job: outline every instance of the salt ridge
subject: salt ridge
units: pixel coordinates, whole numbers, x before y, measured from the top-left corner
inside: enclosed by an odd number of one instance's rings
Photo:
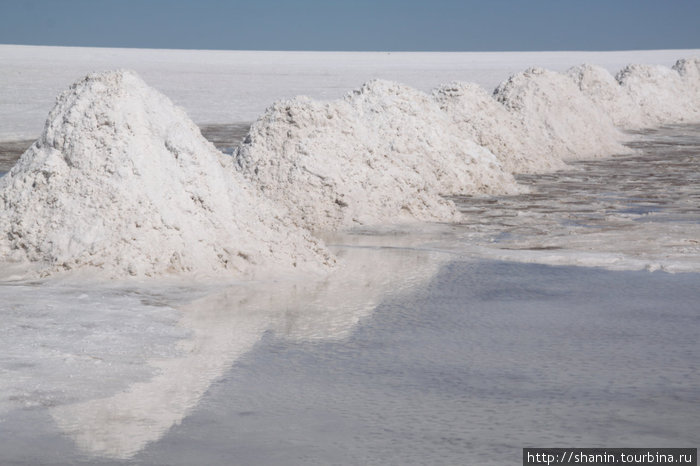
[[[302,97],[274,104],[252,127],[248,136],[235,155],[240,171],[271,198],[288,209],[290,215],[312,230],[330,230],[377,223],[417,221],[453,221],[459,219],[454,204],[444,199],[440,194],[515,193],[518,189],[514,179],[491,152],[458,132],[448,116],[431,96],[404,85],[375,79],[340,100],[321,102]]]
[[[698,59],[680,60],[673,69],[632,65],[619,72],[616,80],[604,69],[582,64],[562,74],[535,67],[514,75],[497,87],[491,95],[475,84],[455,82],[440,86],[429,95],[401,84],[374,80],[340,100],[322,102],[303,97],[275,103],[253,125],[249,135],[234,155],[240,171],[263,192],[285,207],[293,218],[310,229],[330,230],[361,225],[422,220],[454,221],[454,206],[444,200],[443,195],[472,194],[512,194],[520,188],[513,182],[512,173],[539,173],[563,168],[567,161],[593,158],[631,152],[623,143],[631,138],[624,130],[656,126],[666,123],[700,121],[698,90]]]
[[[276,102],[257,120],[231,160],[214,149],[184,113],[132,73],[121,71],[88,75],[60,96],[48,119],[44,134],[0,183],[0,226],[7,234],[0,239],[0,258],[41,264],[40,274],[83,268],[96,269],[115,277],[191,273],[229,273],[237,276],[273,266],[319,268],[334,261],[313,236],[302,230],[337,230],[362,225],[424,221],[456,221],[460,217],[453,203],[442,196],[461,194],[512,194],[520,191],[512,173],[549,171],[561,167],[568,160],[597,157],[626,151],[624,130],[669,123],[700,121],[700,59],[679,60],[673,69],[656,66],[629,65],[613,77],[604,70],[585,64],[564,74],[535,68],[513,75],[490,94],[470,83],[449,83],[428,94],[398,83],[374,79],[340,100],[322,102],[303,97]]]

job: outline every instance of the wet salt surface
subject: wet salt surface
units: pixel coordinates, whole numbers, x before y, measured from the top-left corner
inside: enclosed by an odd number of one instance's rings
[[[428,286],[403,299],[384,303],[346,341],[292,344],[270,333],[211,388],[195,412],[135,459],[146,464],[224,463],[226,459],[244,464],[519,464],[523,445],[641,446],[646,445],[685,446],[700,442],[700,396],[698,275],[608,271],[493,262],[456,262],[445,265]]]
[[[0,456],[5,464],[397,464],[519,464],[523,445],[647,446],[686,447],[700,442],[700,396],[698,275],[616,271],[497,262],[456,262],[446,263],[429,283],[400,298],[383,302],[344,339],[325,341],[290,341],[282,331],[266,331],[252,349],[223,373],[181,423],[130,459],[116,460],[84,455],[68,438],[55,431],[54,422],[43,409],[25,409],[4,414],[0,429]]]
[[[111,390],[123,391],[128,383],[148,383],[139,350],[168,358],[167,343],[185,331],[167,327],[173,311],[148,309],[128,311],[129,300],[140,296],[133,292],[123,297],[125,309],[112,306],[111,312],[132,314],[123,326],[98,311],[74,308],[83,323],[94,320],[92,327],[68,326],[58,318],[38,334],[37,344],[55,357],[53,366],[44,357],[26,358],[25,365],[48,364],[43,377],[32,380],[23,399],[14,401],[16,408],[0,413],[0,460],[8,465],[79,464],[519,464],[523,445],[649,446],[686,447],[700,442],[700,343],[696,336],[700,325],[700,275],[638,272],[486,261],[455,261],[444,264],[429,283],[411,287],[408,294],[383,300],[344,337],[324,339],[289,338],[289,330],[305,311],[290,305],[287,325],[260,332],[250,350],[226,367],[182,420],[142,449],[122,458],[95,453],[109,445],[99,442],[78,448],[70,436],[58,429],[52,410],[70,401],[65,380],[74,375],[61,370],[70,349],[46,341],[46,335],[66,326],[74,345],[86,348],[84,352],[107,360],[102,377],[121,378]],[[210,322],[211,339],[222,326],[235,346],[237,327],[250,328],[248,317],[231,313],[228,320]],[[96,389],[97,381],[73,361],[77,384]],[[130,419],[104,419],[104,423],[124,423],[121,441],[139,443],[129,435]],[[206,367],[178,375],[185,387],[191,378],[206,377]],[[75,330],[100,334],[94,341],[76,336]],[[137,412],[147,412],[156,400],[146,400]],[[128,341],[146,330],[149,341]],[[386,252],[377,249],[373,254],[380,262]],[[317,315],[315,325],[322,327],[325,317]],[[99,432],[100,425],[87,425],[85,429]],[[169,398],[168,390],[150,395]],[[14,358],[5,354],[3,368]],[[167,405],[176,410],[177,398]],[[421,253],[404,251],[409,256]]]
[[[481,223],[493,229],[503,229],[516,234],[517,230],[507,229],[512,224],[506,219],[517,217],[519,212],[526,211],[545,224],[517,225],[527,230],[534,229],[533,234],[544,233],[544,228],[552,225],[545,220],[551,219],[557,222],[566,217],[571,225],[603,228],[612,221],[630,218],[623,214],[635,214],[635,221],[671,221],[700,222],[700,190],[696,189],[700,181],[700,126],[678,125],[638,133],[639,138],[628,145],[640,151],[635,154],[571,163],[571,169],[548,174],[517,175],[518,182],[531,188],[532,193],[525,195],[481,198],[457,197],[461,210],[475,220],[478,214]],[[663,215],[645,216],[652,213],[659,213]]]
[[[32,140],[23,140],[19,141],[0,141],[0,176],[4,175],[5,173],[9,171],[23,152],[30,147],[33,142]]]
[[[468,197],[453,197],[465,218],[459,228],[460,242],[485,243],[491,251],[487,256],[539,262],[536,252],[549,251],[553,263],[576,263],[571,256],[577,253],[599,253],[604,256],[590,259],[593,265],[628,267],[635,260],[634,268],[647,261],[647,267],[696,270],[700,259],[700,125],[675,125],[639,133],[629,145],[637,150],[632,154],[572,163],[568,169],[548,174],[517,175],[518,182],[530,188],[530,193],[516,196]],[[558,250],[565,251],[560,258],[555,254]]]
[[[236,285],[222,293],[181,288],[85,289],[54,284],[7,284],[0,287],[3,338],[0,347],[0,464],[53,464],[520,464],[522,446],[693,446],[700,440],[700,342],[700,274],[605,270],[475,259],[470,244],[482,245],[482,254],[526,252],[529,261],[542,261],[564,250],[620,251],[632,256],[654,248],[699,261],[690,241],[698,241],[698,127],[672,127],[644,134],[636,155],[576,164],[564,172],[520,178],[533,189],[528,196],[458,199],[468,218],[463,224],[442,226],[413,243],[398,235],[369,232],[337,240],[333,249],[355,266],[326,281],[291,284]],[[685,239],[684,249],[670,250]]]

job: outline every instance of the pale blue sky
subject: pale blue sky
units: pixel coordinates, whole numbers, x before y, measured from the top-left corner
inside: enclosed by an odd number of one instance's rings
[[[700,0],[402,0],[298,0],[294,1],[272,0],[242,1],[202,0],[0,0],[0,43],[19,44],[167,48],[271,50],[496,51],[503,50],[608,50],[686,48],[700,48]]]

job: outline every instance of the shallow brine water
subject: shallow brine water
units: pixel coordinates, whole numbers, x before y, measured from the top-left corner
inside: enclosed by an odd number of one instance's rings
[[[539,263],[592,265],[623,269],[634,268],[661,269],[676,271],[698,271],[700,262],[700,139],[700,125],[676,125],[640,133],[629,145],[636,150],[633,154],[572,163],[569,169],[547,174],[517,176],[518,181],[530,189],[530,193],[516,196],[480,197],[454,197],[465,218],[455,232],[458,249],[466,243],[485,246],[479,253],[489,257]]]
[[[324,280],[281,281],[203,287],[172,285],[88,288],[58,283],[3,284],[0,289],[3,338],[0,342],[0,464],[520,464],[524,446],[695,446],[700,440],[700,285],[700,274],[618,270],[626,268],[698,270],[700,128],[677,126],[646,133],[634,143],[640,150],[634,155],[573,164],[569,171],[519,178],[531,191],[523,196],[456,199],[467,216],[462,224],[429,226],[421,230],[360,231],[331,239],[344,265]],[[220,148],[234,145],[222,128],[202,129]],[[606,266],[602,268],[543,265],[568,263]]]

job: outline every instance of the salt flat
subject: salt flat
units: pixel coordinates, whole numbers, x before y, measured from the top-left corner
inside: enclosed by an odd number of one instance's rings
[[[0,463],[7,464],[229,464],[232,458],[249,464],[321,464],[340,463],[509,464],[518,461],[521,446],[543,444],[687,446],[698,443],[698,290],[698,218],[697,163],[700,145],[697,126],[677,126],[639,134],[638,153],[578,163],[563,171],[518,177],[531,191],[525,195],[456,198],[465,216],[461,222],[358,229],[324,239],[340,262],[326,277],[284,276],[271,280],[217,283],[139,281],[92,284],[46,280],[0,283]],[[302,94],[324,99],[336,97],[374,77],[398,80],[424,90],[455,79],[474,81],[490,89],[514,72],[536,65],[560,71],[586,61],[615,71],[629,62],[671,65],[679,58],[698,55],[698,51],[483,53],[326,53],[171,51],[0,46],[0,140],[37,137],[57,93],[88,71],[132,67],[201,123],[229,124],[254,120],[275,99]]]
[[[614,72],[630,63],[662,64],[669,67],[679,58],[700,56],[700,50],[617,51],[613,52],[487,52],[451,53],[328,52],[214,51],[88,48],[0,45],[0,140],[30,139],[38,136],[57,94],[87,72],[119,68],[133,69],[152,85],[183,107],[196,123],[232,123],[253,121],[275,100],[301,95],[322,99],[336,98],[374,77],[402,82],[424,91],[453,80],[476,82],[490,91],[512,74],[534,65],[560,72],[582,63],[594,63]]]

